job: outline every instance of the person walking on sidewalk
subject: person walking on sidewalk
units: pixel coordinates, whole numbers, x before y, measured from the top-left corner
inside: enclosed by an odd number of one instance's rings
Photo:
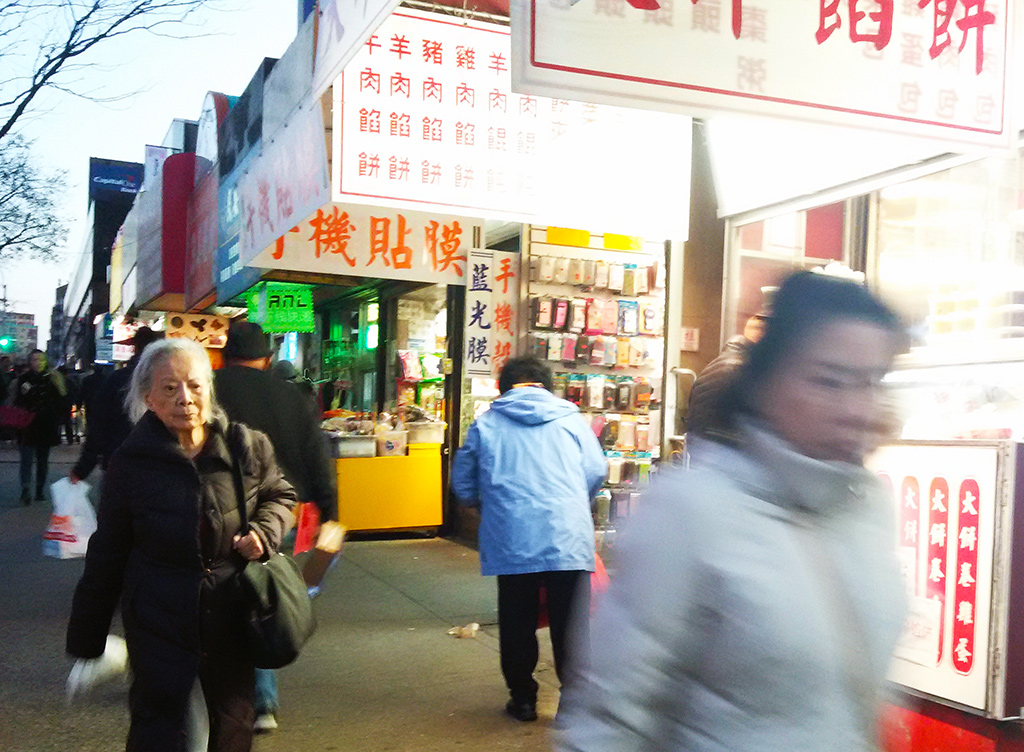
[[[300,387],[275,376],[269,370],[271,354],[267,336],[258,324],[241,321],[230,327],[223,352],[226,366],[215,373],[215,387],[221,406],[232,421],[243,423],[268,435],[285,477],[294,487],[299,500],[314,502],[319,510],[321,523],[337,519],[337,501],[336,480],[329,461],[326,446],[312,402]],[[276,729],[279,700],[276,674],[272,669],[256,669],[256,732],[268,732]]]
[[[618,549],[618,570],[593,619],[591,661],[563,699],[555,747],[558,752],[620,752],[624,750],[680,750],[713,752],[870,752],[877,749],[879,701],[893,649],[902,630],[906,595],[894,549],[895,521],[892,495],[863,462],[889,432],[882,382],[906,338],[899,318],[860,283],[810,272],[797,272],[780,285],[764,337],[754,346],[723,398],[724,438],[700,440],[692,449],[690,471],[665,471],[651,486]]]
[[[32,469],[35,464],[35,501],[42,501],[47,478],[49,453],[52,447],[60,444],[60,432],[66,393],[66,384],[59,373],[48,368],[47,358],[43,351],[36,349],[30,354],[28,371],[17,379],[14,405],[25,409],[33,414],[33,419],[27,427],[19,431],[21,500],[25,506],[32,502]]]
[[[104,477],[96,531],[90,540],[83,574],[74,595],[66,640],[67,653],[82,660],[101,657],[119,598],[133,680],[129,695],[131,721],[126,747],[129,752],[180,752],[200,748],[218,752],[250,752],[253,738],[253,665],[247,653],[236,588],[237,575],[249,561],[267,560],[277,549],[291,525],[295,494],[280,472],[267,436],[227,420],[214,401],[210,362],[204,348],[188,339],[169,339],[146,349],[133,374],[128,397],[128,411],[136,426],[111,459]],[[248,529],[240,529],[239,495],[246,501]],[[243,488],[235,488],[235,465]]]
[[[585,622],[573,623],[572,613],[586,614],[589,608],[590,574],[596,566],[592,503],[606,476],[607,464],[598,441],[575,405],[552,395],[552,373],[544,363],[530,356],[510,359],[500,373],[498,383],[501,396],[470,427],[466,441],[455,457],[451,486],[462,505],[480,508],[479,546],[482,575],[497,575],[500,664],[510,695],[505,712],[522,722],[536,720],[537,681],[532,677],[539,657],[537,637],[540,588],[545,587],[556,674],[565,686],[574,658],[573,649],[585,651]],[[577,640],[569,641],[570,632],[581,633]]]
[[[86,398],[86,435],[79,458],[68,475],[74,484],[88,477],[98,463],[104,471],[113,453],[129,435],[133,426],[126,409],[125,402],[134,370],[147,347],[163,339],[164,334],[143,326],[136,331],[132,339],[133,355],[126,366],[109,374],[97,385],[95,380],[89,384],[89,394]],[[96,371],[90,379],[100,372]]]

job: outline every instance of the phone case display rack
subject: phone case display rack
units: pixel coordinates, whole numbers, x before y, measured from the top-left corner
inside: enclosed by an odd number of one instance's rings
[[[614,535],[614,522],[629,515],[649,481],[653,463],[660,453],[660,413],[664,360],[665,265],[662,245],[646,243],[641,251],[614,251],[601,248],[581,248],[555,245],[534,241],[530,245],[523,318],[526,325],[519,351],[547,361],[554,373],[554,394],[575,403],[601,443],[609,462],[609,477],[598,497],[595,517],[600,545],[607,535]]]

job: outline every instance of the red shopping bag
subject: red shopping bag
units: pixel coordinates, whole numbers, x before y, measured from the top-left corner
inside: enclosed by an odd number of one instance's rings
[[[34,421],[35,413],[26,409],[14,406],[6,405],[0,405],[0,427],[18,430],[27,428]]]
[[[319,527],[319,509],[314,503],[306,502],[299,504],[297,513],[298,519],[293,553],[296,555],[312,549],[316,543],[317,531]]]
[[[606,591],[610,583],[610,579],[602,560],[599,555],[595,554],[595,570],[590,576],[591,595],[590,612],[593,613],[595,606],[594,596]],[[539,592],[539,603],[538,628],[543,628],[549,626],[549,615],[547,605],[547,599],[546,588],[542,585]]]

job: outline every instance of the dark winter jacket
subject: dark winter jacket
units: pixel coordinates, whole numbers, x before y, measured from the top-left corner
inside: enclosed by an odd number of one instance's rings
[[[101,656],[118,598],[135,682],[132,692],[132,736],[163,749],[178,749],[176,737],[164,742],[151,730],[166,722],[169,707],[183,707],[197,676],[201,654],[237,653],[242,629],[233,594],[233,578],[246,562],[232,547],[232,538],[241,532],[229,445],[238,449],[250,527],[259,535],[267,552],[275,552],[292,521],[295,494],[278,469],[267,437],[240,425],[230,429],[223,418],[210,424],[206,444],[194,460],[187,456],[174,436],[153,413],[146,413],[110,461],[98,510],[98,528],[90,540],[83,576],[76,589],[67,635],[67,652],[82,659]],[[238,434],[229,442],[229,432]]]
[[[32,446],[57,446],[60,442],[59,428],[62,424],[65,397],[57,383],[63,383],[63,377],[53,371],[38,372],[30,371],[20,376],[17,382],[14,405],[31,411],[35,416],[31,424],[19,433],[19,442]]]
[[[318,506],[322,520],[337,520],[336,472],[329,458],[312,400],[295,384],[288,383],[269,372],[247,367],[231,365],[215,372],[215,392],[218,401],[230,420],[243,423],[268,435],[285,478],[294,486],[299,501],[312,501]]]
[[[128,366],[113,372],[106,377],[91,396],[87,411],[86,438],[79,458],[72,470],[76,477],[83,479],[89,475],[98,462],[104,470],[114,452],[131,432],[133,427],[124,405],[136,361],[132,360]]]
[[[686,426],[688,434],[720,438],[727,437],[731,432],[721,416],[721,401],[738,374],[741,367],[746,360],[752,342],[741,335],[729,341],[718,356],[709,363],[700,373],[691,388],[686,419]]]

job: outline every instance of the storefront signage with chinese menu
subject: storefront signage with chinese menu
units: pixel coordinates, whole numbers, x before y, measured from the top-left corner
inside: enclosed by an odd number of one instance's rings
[[[990,620],[993,609],[993,578],[997,499],[997,448],[989,447],[933,446],[884,446],[870,463],[892,492],[896,504],[897,552],[909,599],[909,613],[890,673],[891,680],[914,689],[979,710],[986,711],[986,692],[989,675],[989,658],[996,648],[991,642]]]
[[[575,4],[558,0],[528,0],[512,4],[515,91],[536,95],[585,97],[597,101],[693,114],[727,110],[871,127],[976,144],[1008,145],[1013,137],[1008,109],[1014,4],[1007,0],[779,0],[769,3],[750,0],[582,0]]]
[[[372,31],[376,29],[398,4],[400,0],[322,0],[319,4],[319,20],[313,78],[313,99],[318,99],[334,81]]]
[[[261,325],[265,332],[313,332],[315,325],[312,292],[312,288],[306,285],[271,282],[261,282],[247,295],[248,320]]]
[[[496,379],[507,360],[516,354],[516,321],[519,295],[520,253],[484,249],[471,252],[469,260],[470,271],[466,294],[464,376]]]
[[[687,238],[691,134],[691,121],[685,117],[511,93],[511,44],[508,27],[401,9],[392,14],[367,40],[334,85],[333,197],[336,202],[402,206],[539,224],[606,227],[617,232],[683,240]]]
[[[252,260],[251,265],[259,268],[385,279],[419,281],[440,284],[466,285],[468,276],[468,253],[482,244],[484,222],[464,217],[337,203],[323,207],[277,240],[275,244]]]

